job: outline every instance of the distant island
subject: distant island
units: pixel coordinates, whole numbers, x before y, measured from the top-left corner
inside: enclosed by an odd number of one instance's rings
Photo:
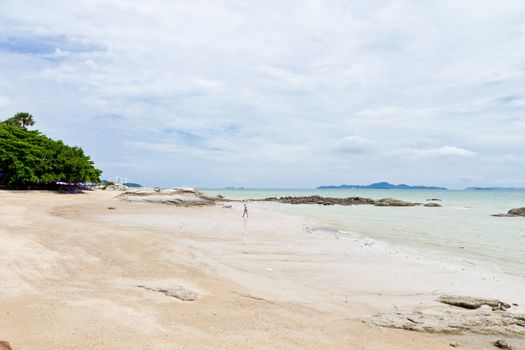
[[[317,187],[316,189],[404,189],[427,190],[446,190],[447,188],[432,186],[413,186],[402,184],[397,185],[386,182],[377,182],[379,183],[374,183],[367,185],[350,185],[346,184],[335,186],[334,185],[322,186]]]

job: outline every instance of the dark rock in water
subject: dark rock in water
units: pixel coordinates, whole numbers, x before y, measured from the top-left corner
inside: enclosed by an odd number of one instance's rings
[[[6,341],[1,341],[0,339],[0,350],[12,350],[12,348],[8,342]]]
[[[342,205],[346,206],[353,205],[374,204],[375,202],[373,199],[358,197],[339,198],[323,197],[316,195],[312,196],[298,197],[292,197],[290,196],[277,198],[275,197],[270,197],[263,200],[266,201],[273,201],[281,203],[296,204],[307,204],[330,205]]]
[[[316,196],[296,197],[290,197],[292,196],[278,198],[274,197],[270,197],[263,200],[263,201],[267,201],[291,204],[315,204],[328,206],[329,205],[340,205],[344,206],[361,205],[390,206],[415,206],[417,203],[408,202],[391,198],[387,198],[376,200],[370,198],[356,197],[338,198]]]
[[[399,206],[403,207],[410,206],[414,206],[417,204],[415,203],[410,202],[389,198],[382,198],[384,199],[376,200],[374,204],[376,206],[394,206],[399,207]]]
[[[496,347],[503,349],[508,349],[512,350],[512,346],[505,341],[506,340],[499,339],[495,341],[493,345]]]
[[[464,308],[469,309],[477,309],[484,305],[491,306],[493,311],[500,310],[504,311],[511,307],[508,303],[503,302],[497,299],[488,299],[468,297],[454,296],[442,296],[437,300],[440,302],[446,304]]]
[[[509,215],[524,216],[525,216],[525,207],[520,208],[510,209],[508,212]]]
[[[425,200],[429,201],[441,201],[441,199],[437,198],[432,198],[428,199]]]
[[[441,207],[441,205],[436,203],[431,202],[429,203],[424,204],[424,207]]]
[[[517,217],[522,216],[520,217],[525,217],[525,207],[521,207],[523,208],[517,208],[511,209],[505,214],[494,214],[491,216],[500,217]]]

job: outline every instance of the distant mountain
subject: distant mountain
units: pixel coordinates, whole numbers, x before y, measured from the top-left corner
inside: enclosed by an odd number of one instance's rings
[[[506,190],[510,191],[515,190],[525,190],[525,188],[506,187],[470,187],[465,189],[466,190],[474,190],[478,191],[480,190],[484,191],[491,190]]]
[[[396,184],[391,184],[387,182],[380,182],[367,185],[349,185],[345,184],[337,186],[320,186],[316,189],[409,189],[430,190],[446,190],[446,188],[433,186],[412,186],[404,184],[394,185]]]

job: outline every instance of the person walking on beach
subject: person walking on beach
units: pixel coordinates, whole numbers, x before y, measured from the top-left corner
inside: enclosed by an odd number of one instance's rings
[[[248,218],[248,210],[246,204],[244,204],[244,209],[242,217],[244,218],[244,217]]]

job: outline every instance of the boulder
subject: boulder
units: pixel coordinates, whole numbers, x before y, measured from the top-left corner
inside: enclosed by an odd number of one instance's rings
[[[376,200],[374,204],[376,206],[392,206],[399,207],[414,206],[417,204],[415,203],[410,202],[389,198],[382,198],[384,199]]]
[[[151,195],[149,196],[130,196],[125,198],[128,202],[143,203],[153,203],[170,204],[180,206],[197,206],[212,205],[216,203],[208,198],[198,196],[182,195]]]
[[[114,183],[114,184],[109,185],[104,188],[103,189],[107,191],[128,191],[129,189],[128,187],[122,184],[118,183]]]
[[[424,204],[424,207],[441,207],[441,205],[437,203],[432,202]]]
[[[525,207],[521,207],[523,208],[518,208],[510,209],[508,212],[509,215],[521,216],[525,216]]]
[[[165,189],[161,190],[155,189],[140,189],[127,191],[120,195],[119,197],[130,202],[139,202],[170,204],[180,206],[193,206],[214,205],[217,198],[213,197],[207,196],[196,190],[191,188],[174,188],[172,189]]]
[[[467,309],[477,309],[484,305],[491,307],[493,311],[498,310],[502,310],[504,311],[511,307],[511,305],[507,303],[501,301],[497,299],[487,299],[470,297],[454,296],[442,296],[437,300],[440,302],[446,304],[464,308]]]
[[[500,217],[525,217],[525,207],[520,207],[522,208],[517,208],[511,209],[505,214],[494,214],[491,216]]]
[[[457,334],[471,333],[491,335],[514,336],[525,336],[525,315],[502,312],[464,310],[458,311],[430,309],[426,311],[398,312],[376,314],[372,318],[365,321],[370,324],[383,327],[409,330],[430,333]]]

